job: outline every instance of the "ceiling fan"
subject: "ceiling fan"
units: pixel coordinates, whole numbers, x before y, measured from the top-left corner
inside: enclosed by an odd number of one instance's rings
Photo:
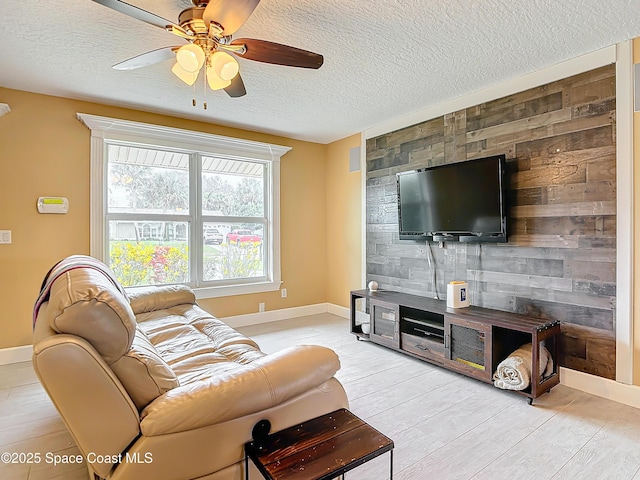
[[[112,66],[118,70],[128,70],[143,67],[173,58],[177,60],[171,71],[188,85],[193,85],[203,69],[209,87],[214,90],[224,89],[230,97],[241,97],[247,93],[239,71],[239,66],[233,55],[250,60],[273,64],[304,68],[319,69],[323,63],[322,55],[297,48],[268,41],[246,38],[232,40],[232,35],[239,29],[255,10],[261,0],[191,0],[194,6],[183,10],[179,15],[177,24],[159,16],[119,0],[92,0],[97,3],[137,19],[166,30],[187,41],[184,45],[160,48],[131,58]]]

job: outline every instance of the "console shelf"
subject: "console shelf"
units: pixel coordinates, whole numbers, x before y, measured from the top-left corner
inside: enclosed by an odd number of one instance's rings
[[[531,372],[539,371],[539,347],[543,344],[549,351],[554,361],[553,372],[544,378],[534,378],[528,389],[516,392],[528,398],[529,403],[559,383],[557,360],[558,337],[561,323],[512,313],[471,306],[459,309],[447,308],[445,301],[387,290],[372,291],[359,290],[351,292],[351,332],[359,339],[365,339],[480,380],[489,383],[493,383],[493,374],[498,364],[523,344],[533,343]],[[366,302],[365,310],[368,314],[370,326],[368,333],[363,333],[361,326],[356,320],[358,300]]]

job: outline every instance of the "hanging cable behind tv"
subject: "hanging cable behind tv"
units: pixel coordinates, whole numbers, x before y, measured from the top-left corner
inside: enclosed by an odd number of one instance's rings
[[[439,299],[437,291],[436,276],[436,269],[435,262],[432,251],[431,244],[429,241],[426,241],[427,253],[427,258],[429,267],[431,272],[433,289],[434,291],[434,299]]]

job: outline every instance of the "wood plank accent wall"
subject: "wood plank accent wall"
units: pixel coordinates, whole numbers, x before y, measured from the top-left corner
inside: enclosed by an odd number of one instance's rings
[[[446,284],[454,279],[468,281],[472,304],[507,311],[560,320],[562,324],[561,356],[559,361],[562,366],[612,379],[615,375],[616,227],[615,65],[611,65],[453,113],[367,140],[366,221],[366,256],[367,282],[374,279],[384,288],[433,297],[434,289],[427,248],[431,248],[435,262],[437,291],[440,298],[446,298]],[[399,241],[398,234],[396,177],[398,172],[503,153],[507,156],[509,211],[509,244],[471,244],[451,242],[444,245]]]

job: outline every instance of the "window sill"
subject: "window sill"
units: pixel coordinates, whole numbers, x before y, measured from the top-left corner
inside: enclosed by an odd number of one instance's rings
[[[281,282],[277,282],[263,282],[250,284],[222,286],[212,287],[194,288],[196,299],[201,299],[222,297],[239,295],[259,293],[276,291],[280,289]]]

